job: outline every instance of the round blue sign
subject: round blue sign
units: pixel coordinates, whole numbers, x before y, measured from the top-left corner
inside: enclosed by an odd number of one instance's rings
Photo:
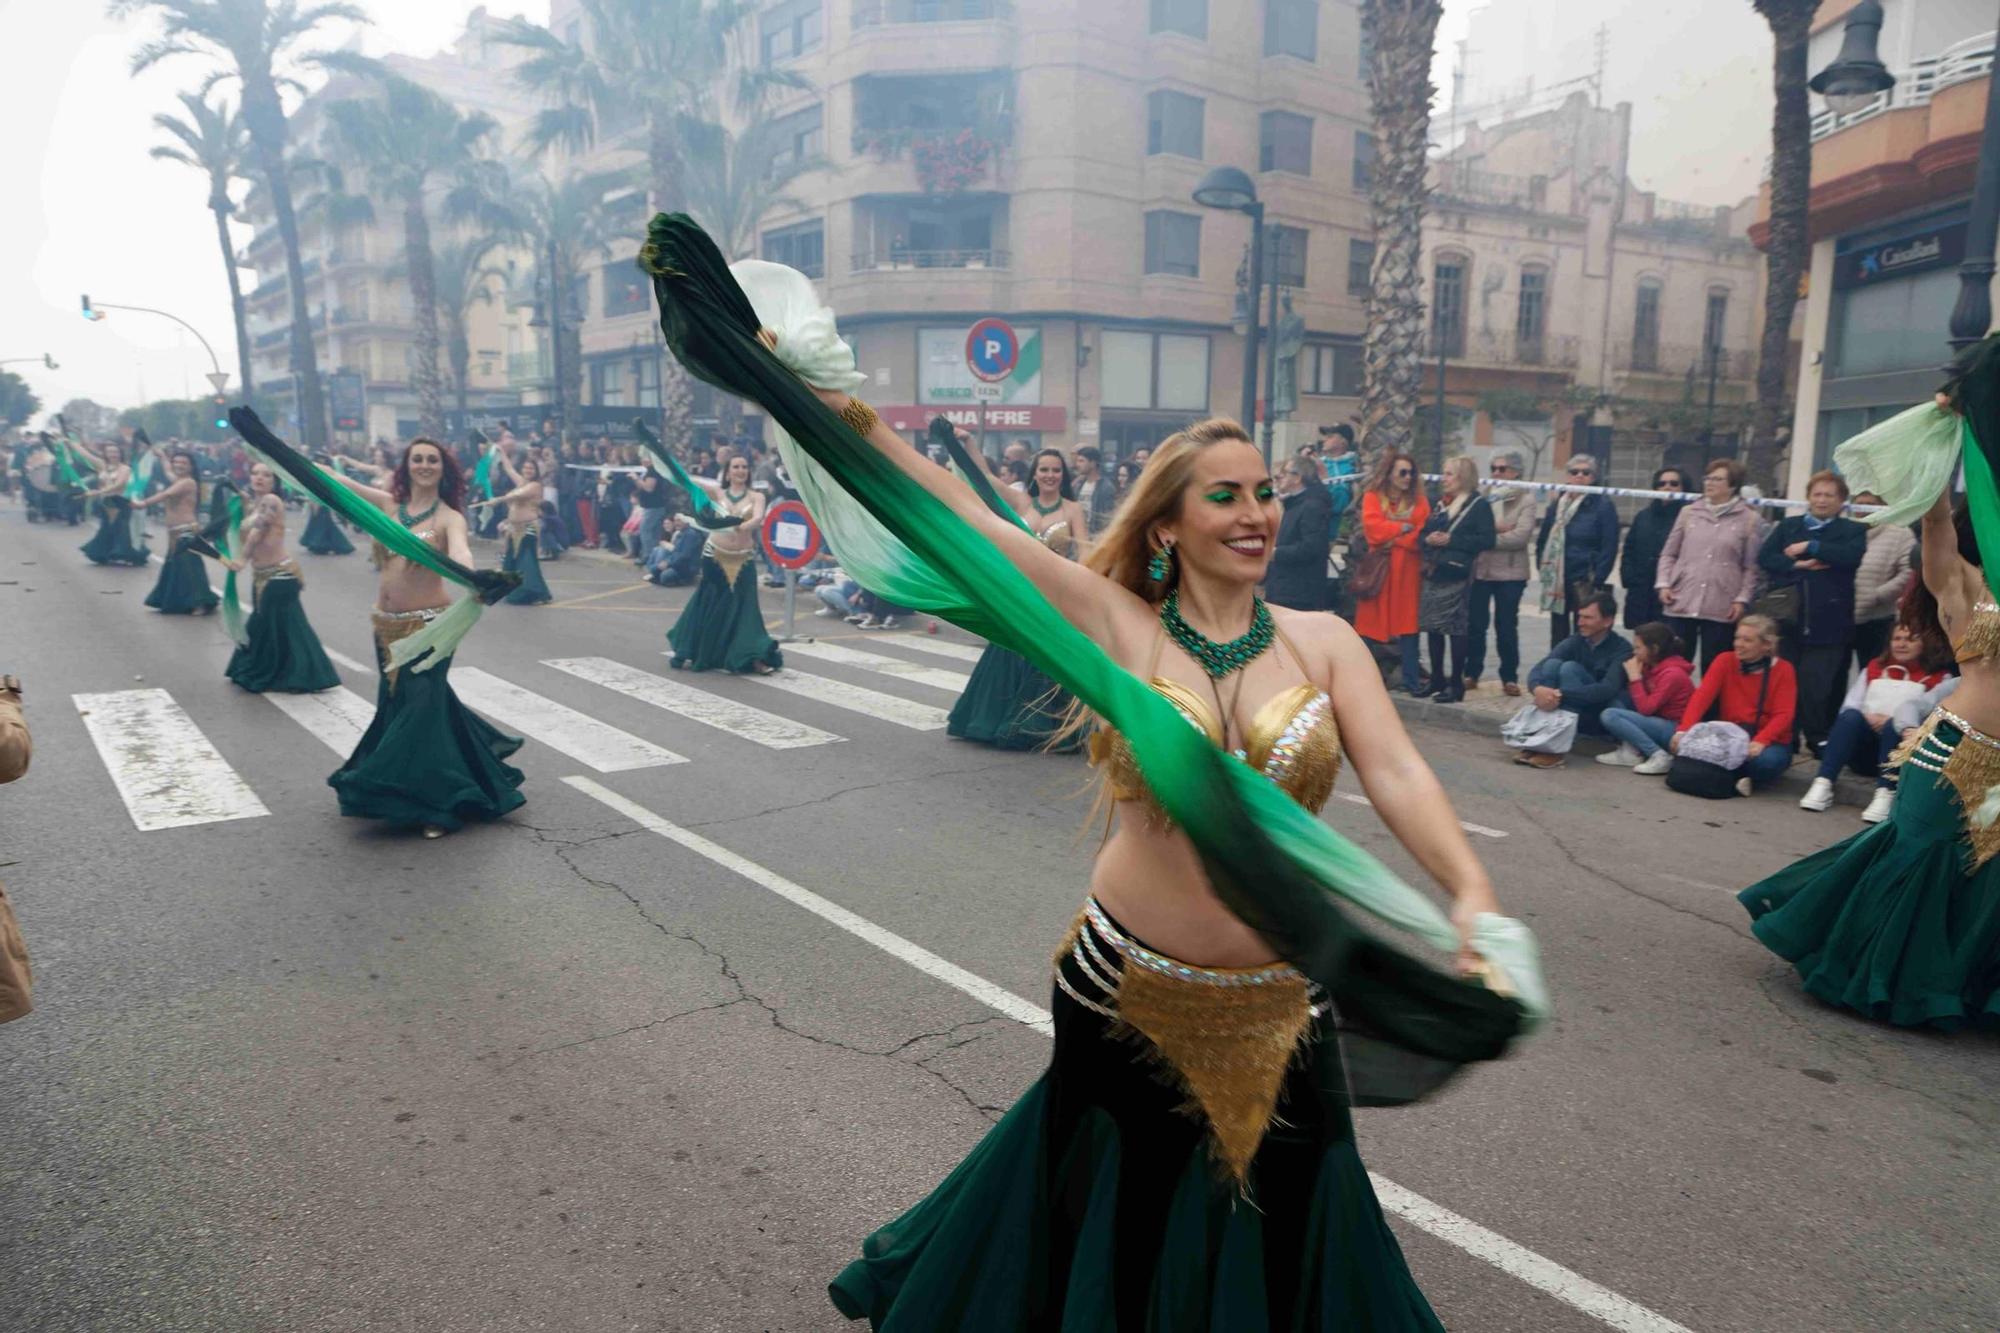
[[[1020,351],[1019,339],[1011,326],[1001,319],[988,317],[975,323],[968,336],[966,346],[967,364],[973,375],[984,382],[999,382],[1011,375],[1018,364]]]

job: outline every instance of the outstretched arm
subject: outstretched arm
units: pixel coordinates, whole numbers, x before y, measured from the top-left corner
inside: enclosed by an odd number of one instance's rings
[[[965,448],[965,452],[985,474],[993,484],[993,489],[1017,513],[1027,517],[1030,501],[1028,495],[1014,486],[1011,481],[1000,476],[993,468],[982,450],[978,448],[972,432],[960,427],[954,427],[954,431]]]
[[[144,509],[163,505],[170,500],[189,493],[193,490],[195,483],[190,478],[180,478],[152,497],[139,502]]]

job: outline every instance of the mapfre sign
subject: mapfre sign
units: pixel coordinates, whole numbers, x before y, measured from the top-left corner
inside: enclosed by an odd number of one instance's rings
[[[1058,406],[1020,406],[995,404],[988,407],[985,413],[985,427],[988,432],[1026,431],[1044,433],[1065,431],[1068,425],[1066,408]],[[891,428],[904,434],[924,431],[933,417],[942,415],[954,424],[970,429],[978,429],[981,414],[974,406],[891,406],[871,405]]]

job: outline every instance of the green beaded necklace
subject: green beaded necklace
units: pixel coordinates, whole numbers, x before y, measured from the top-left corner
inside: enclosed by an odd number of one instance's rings
[[[1060,512],[1065,502],[1059,497],[1055,504],[1047,507],[1043,506],[1038,497],[1030,495],[1031,504],[1038,514],[1045,517]]]
[[[1164,628],[1177,644],[1200,664],[1210,677],[1218,679],[1244,667],[1261,655],[1270,645],[1274,636],[1274,621],[1262,598],[1253,598],[1252,625],[1244,635],[1225,643],[1219,643],[1207,637],[1187,623],[1180,612],[1177,589],[1167,595],[1160,608],[1160,619]]]

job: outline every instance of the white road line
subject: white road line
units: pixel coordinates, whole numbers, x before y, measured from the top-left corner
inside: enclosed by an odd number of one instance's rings
[[[763,710],[601,657],[544,660],[541,664],[632,697],[639,701],[773,749],[793,749],[843,741],[844,737]]]
[[[1465,821],[1460,821],[1461,828],[1471,833],[1496,839],[1503,839],[1510,836],[1508,831]],[[1357,793],[1335,792],[1338,798],[1354,804],[1372,807],[1372,802],[1365,796]]]
[[[454,690],[466,704],[508,728],[516,730],[603,774],[686,763],[687,758],[527,689],[476,668],[456,666],[450,679]]]
[[[336,665],[372,676],[380,675],[378,668],[374,662],[367,662],[348,656],[329,647],[324,647],[326,654]]]
[[[949,716],[946,710],[829,678],[787,669],[767,675],[748,675],[741,678],[765,686],[916,730],[942,730],[946,725]]]
[[[878,635],[878,641],[895,646],[976,664],[982,656],[984,650],[982,646],[964,644],[928,635],[897,633]]]
[[[673,823],[586,777],[568,776],[562,781],[646,828],[780,896],[1044,1036],[1052,1036],[1052,1018],[1046,1010],[962,968],[706,838]],[[1622,1333],[1687,1333],[1691,1330],[1370,1171],[1369,1175],[1383,1207],[1394,1215]]]
[[[956,694],[963,691],[969,679],[967,674],[924,665],[824,641],[793,642],[784,646],[784,652],[835,664],[878,672]]]
[[[1704,890],[1734,894],[1741,890],[1664,872],[1654,872],[1658,878],[1686,886]]]
[[[374,705],[360,695],[343,687],[310,694],[268,693],[261,696],[285,713],[343,759],[351,754],[374,717]]]
[[[146,831],[266,816],[269,811],[164,688],[71,695],[100,757],[138,829]]]

